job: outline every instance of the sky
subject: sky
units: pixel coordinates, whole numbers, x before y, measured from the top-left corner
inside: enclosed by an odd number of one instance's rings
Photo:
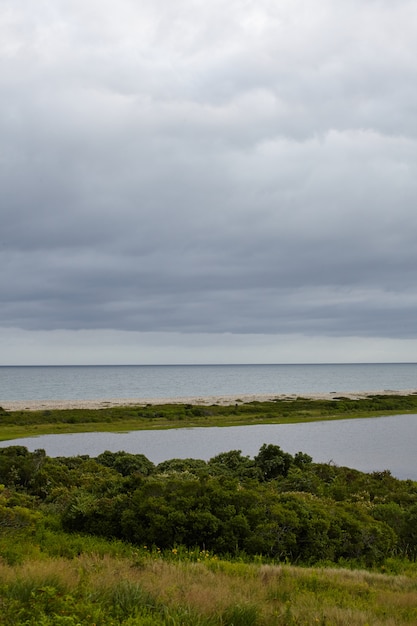
[[[67,364],[417,362],[417,3],[413,0],[211,0],[0,0],[0,365]]]

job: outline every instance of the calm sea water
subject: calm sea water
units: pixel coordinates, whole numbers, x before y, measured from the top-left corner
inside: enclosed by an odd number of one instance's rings
[[[398,390],[417,388],[417,363],[399,364],[329,364],[307,365],[185,365],[139,366],[78,366],[0,367],[0,406],[2,401],[27,400],[59,400],[113,398],[155,398],[247,394],[304,394],[320,392]]]

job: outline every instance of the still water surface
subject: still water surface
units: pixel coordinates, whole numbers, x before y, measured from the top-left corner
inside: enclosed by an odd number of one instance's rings
[[[106,450],[115,451],[123,450],[132,453],[142,453],[155,463],[174,458],[197,458],[206,460],[222,452],[238,448],[245,455],[254,457],[263,443],[272,443],[293,454],[301,450],[311,455],[316,462],[333,462],[338,465],[351,467],[367,472],[389,469],[397,478],[417,480],[417,415],[401,415],[377,418],[317,422],[286,425],[262,425],[227,427],[190,428],[150,431],[136,431],[125,433],[89,433],[58,435],[48,435],[0,443],[0,447],[11,445],[24,445],[31,451],[41,448],[50,456],[73,456],[87,454],[94,457]]]

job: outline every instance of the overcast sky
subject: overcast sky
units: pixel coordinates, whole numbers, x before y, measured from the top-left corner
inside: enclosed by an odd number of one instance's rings
[[[0,364],[417,361],[417,3],[413,0],[204,0],[0,0]]]

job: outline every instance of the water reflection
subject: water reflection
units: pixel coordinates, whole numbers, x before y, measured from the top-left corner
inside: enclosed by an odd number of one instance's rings
[[[285,425],[263,425],[228,427],[188,428],[157,431],[137,431],[126,433],[90,433],[59,435],[48,435],[2,442],[0,446],[23,445],[32,451],[42,447],[49,456],[71,456],[87,454],[93,457],[106,450],[116,451],[121,450],[133,453],[142,453],[155,463],[172,458],[199,458],[207,460],[218,453],[239,448],[244,455],[255,456],[263,443],[272,443],[293,454],[300,450],[311,455],[316,462],[330,462],[355,468],[367,472],[388,469],[399,478],[417,480],[416,446],[417,438],[417,415],[401,415],[388,417],[320,422]]]

